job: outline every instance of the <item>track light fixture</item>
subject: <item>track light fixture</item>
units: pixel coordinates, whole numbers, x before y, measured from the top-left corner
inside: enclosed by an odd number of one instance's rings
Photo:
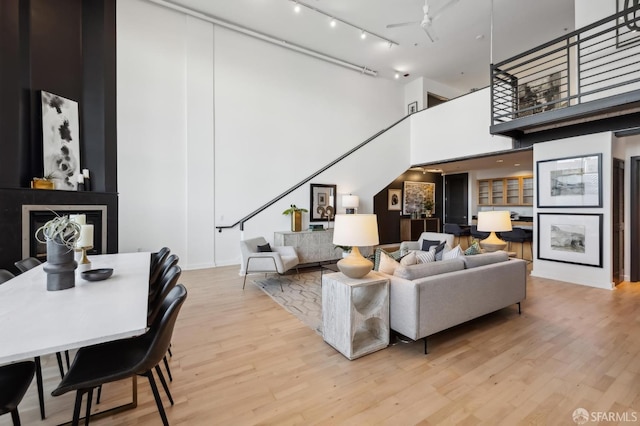
[[[338,22],[345,25],[353,28],[360,31],[360,36],[362,40],[366,39],[368,35],[370,35],[384,41],[384,42],[388,43],[390,49],[393,45],[400,45],[394,41],[380,35],[373,33],[344,20],[331,15],[315,7],[300,1],[295,0],[291,0],[294,4],[294,12],[299,13],[302,7],[313,11],[326,17],[330,19],[330,27],[336,27]]]

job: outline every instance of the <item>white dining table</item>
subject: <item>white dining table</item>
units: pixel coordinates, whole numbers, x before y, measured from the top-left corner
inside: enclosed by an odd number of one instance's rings
[[[76,270],[75,286],[66,290],[48,291],[46,287],[47,279],[42,264],[0,285],[0,365],[52,353],[143,334],[146,330],[149,281],[150,253],[144,252],[90,256],[91,269],[104,268],[113,268],[113,275],[106,280],[91,282],[81,278],[80,268]]]

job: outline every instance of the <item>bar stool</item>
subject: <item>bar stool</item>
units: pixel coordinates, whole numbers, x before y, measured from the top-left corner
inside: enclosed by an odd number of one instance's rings
[[[471,229],[467,228],[463,228],[459,225],[454,223],[445,223],[443,228],[443,232],[447,234],[452,234],[457,238],[458,244],[460,244],[460,240],[462,236],[466,236],[467,248],[470,244]],[[456,241],[454,237],[454,245]]]
[[[524,260],[523,254],[523,250],[524,244],[528,242],[531,248],[532,240],[532,232],[522,228],[514,227],[511,232],[500,232],[500,238],[509,243],[508,249],[511,250],[511,242],[516,242],[520,243],[520,258]]]

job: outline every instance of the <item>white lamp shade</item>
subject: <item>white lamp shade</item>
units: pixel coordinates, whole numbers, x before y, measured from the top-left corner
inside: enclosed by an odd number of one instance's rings
[[[342,203],[344,208],[358,208],[359,206],[359,197],[354,195],[343,195],[342,198]]]
[[[478,213],[477,230],[483,232],[504,232],[511,231],[512,228],[509,211],[483,211]]]
[[[333,244],[347,246],[361,247],[377,245],[379,242],[377,218],[376,214],[350,214],[352,215],[337,214],[335,218],[333,240]]]

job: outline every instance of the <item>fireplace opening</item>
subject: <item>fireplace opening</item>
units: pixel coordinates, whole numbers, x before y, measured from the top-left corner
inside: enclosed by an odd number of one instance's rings
[[[35,238],[35,232],[48,221],[52,219],[57,215],[85,214],[86,218],[86,223],[94,225],[94,247],[86,252],[89,255],[94,255],[106,253],[106,237],[107,233],[106,224],[106,206],[92,205],[87,206],[69,205],[44,206],[42,205],[23,205],[23,230],[22,234],[23,244],[23,258],[30,257],[34,257],[43,262],[46,261],[46,244],[38,242]]]

